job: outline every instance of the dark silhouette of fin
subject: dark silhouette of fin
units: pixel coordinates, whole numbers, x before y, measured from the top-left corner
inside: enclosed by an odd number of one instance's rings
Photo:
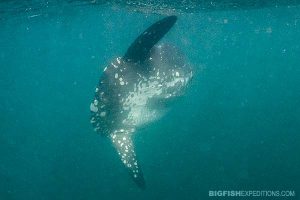
[[[175,23],[178,17],[174,16],[168,16],[170,17],[166,17],[152,25],[147,29],[140,35],[137,38],[131,45],[123,57],[123,60],[127,62],[131,62],[135,63],[139,62],[141,63],[149,56],[149,52],[154,45],[168,32]]]

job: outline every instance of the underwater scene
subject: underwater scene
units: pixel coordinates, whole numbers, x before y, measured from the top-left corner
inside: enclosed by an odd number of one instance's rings
[[[146,0],[137,1],[129,0],[67,0],[63,1],[27,0],[23,1],[1,0],[0,5],[0,193],[0,200],[57,200],[154,199],[169,200],[182,199],[195,200],[218,199],[300,199],[300,0],[245,1],[237,0],[196,1]]]

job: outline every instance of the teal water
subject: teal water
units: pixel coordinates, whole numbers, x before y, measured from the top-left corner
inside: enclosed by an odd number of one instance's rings
[[[300,185],[300,135],[300,18],[299,7],[286,7],[245,10],[229,10],[212,12],[182,13],[178,14],[178,22],[164,40],[177,45],[184,51],[195,70],[195,76],[185,95],[164,118],[140,131],[134,138],[137,153],[146,178],[147,190],[141,191],[130,178],[108,140],[94,133],[89,121],[90,115],[89,106],[94,94],[94,90],[103,69],[112,59],[123,54],[136,36],[151,24],[164,16],[156,14],[130,11],[121,7],[101,6],[76,6],[71,4],[57,7],[45,7],[33,11],[0,13],[0,114],[0,199],[52,199],[213,199],[208,197],[208,190],[294,190],[299,199]]]

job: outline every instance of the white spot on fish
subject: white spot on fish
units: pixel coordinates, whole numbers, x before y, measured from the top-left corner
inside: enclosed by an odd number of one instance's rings
[[[117,58],[117,59],[118,64],[122,63],[120,62],[120,58]]]
[[[92,112],[97,112],[98,111],[98,107],[94,105],[96,104],[92,103],[91,102],[90,109]]]
[[[94,128],[94,131],[98,131],[100,128],[101,127],[98,127]]]
[[[116,80],[118,77],[118,73],[116,73],[115,76]]]
[[[94,117],[92,117],[90,121],[91,123],[95,123],[96,122]]]
[[[106,116],[106,112],[101,112],[100,115],[100,117],[105,117]]]
[[[110,63],[115,67],[113,68],[118,68],[118,66],[113,63]]]

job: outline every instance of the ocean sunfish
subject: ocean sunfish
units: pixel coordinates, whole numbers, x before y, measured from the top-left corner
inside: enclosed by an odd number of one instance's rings
[[[119,57],[114,60],[105,68],[98,85],[95,90],[95,96],[90,106],[91,114],[92,112],[91,121],[95,131],[111,140],[121,159],[124,165],[128,170],[135,183],[141,188],[145,188],[145,182],[141,168],[137,160],[132,140],[132,136],[138,128],[162,117],[170,107],[170,103],[177,97],[182,96],[186,87],[192,76],[192,67],[186,62],[185,57],[175,46],[158,42],[171,28],[177,20],[177,16],[169,16],[153,24],[140,35],[137,38],[131,45],[123,57]]]

